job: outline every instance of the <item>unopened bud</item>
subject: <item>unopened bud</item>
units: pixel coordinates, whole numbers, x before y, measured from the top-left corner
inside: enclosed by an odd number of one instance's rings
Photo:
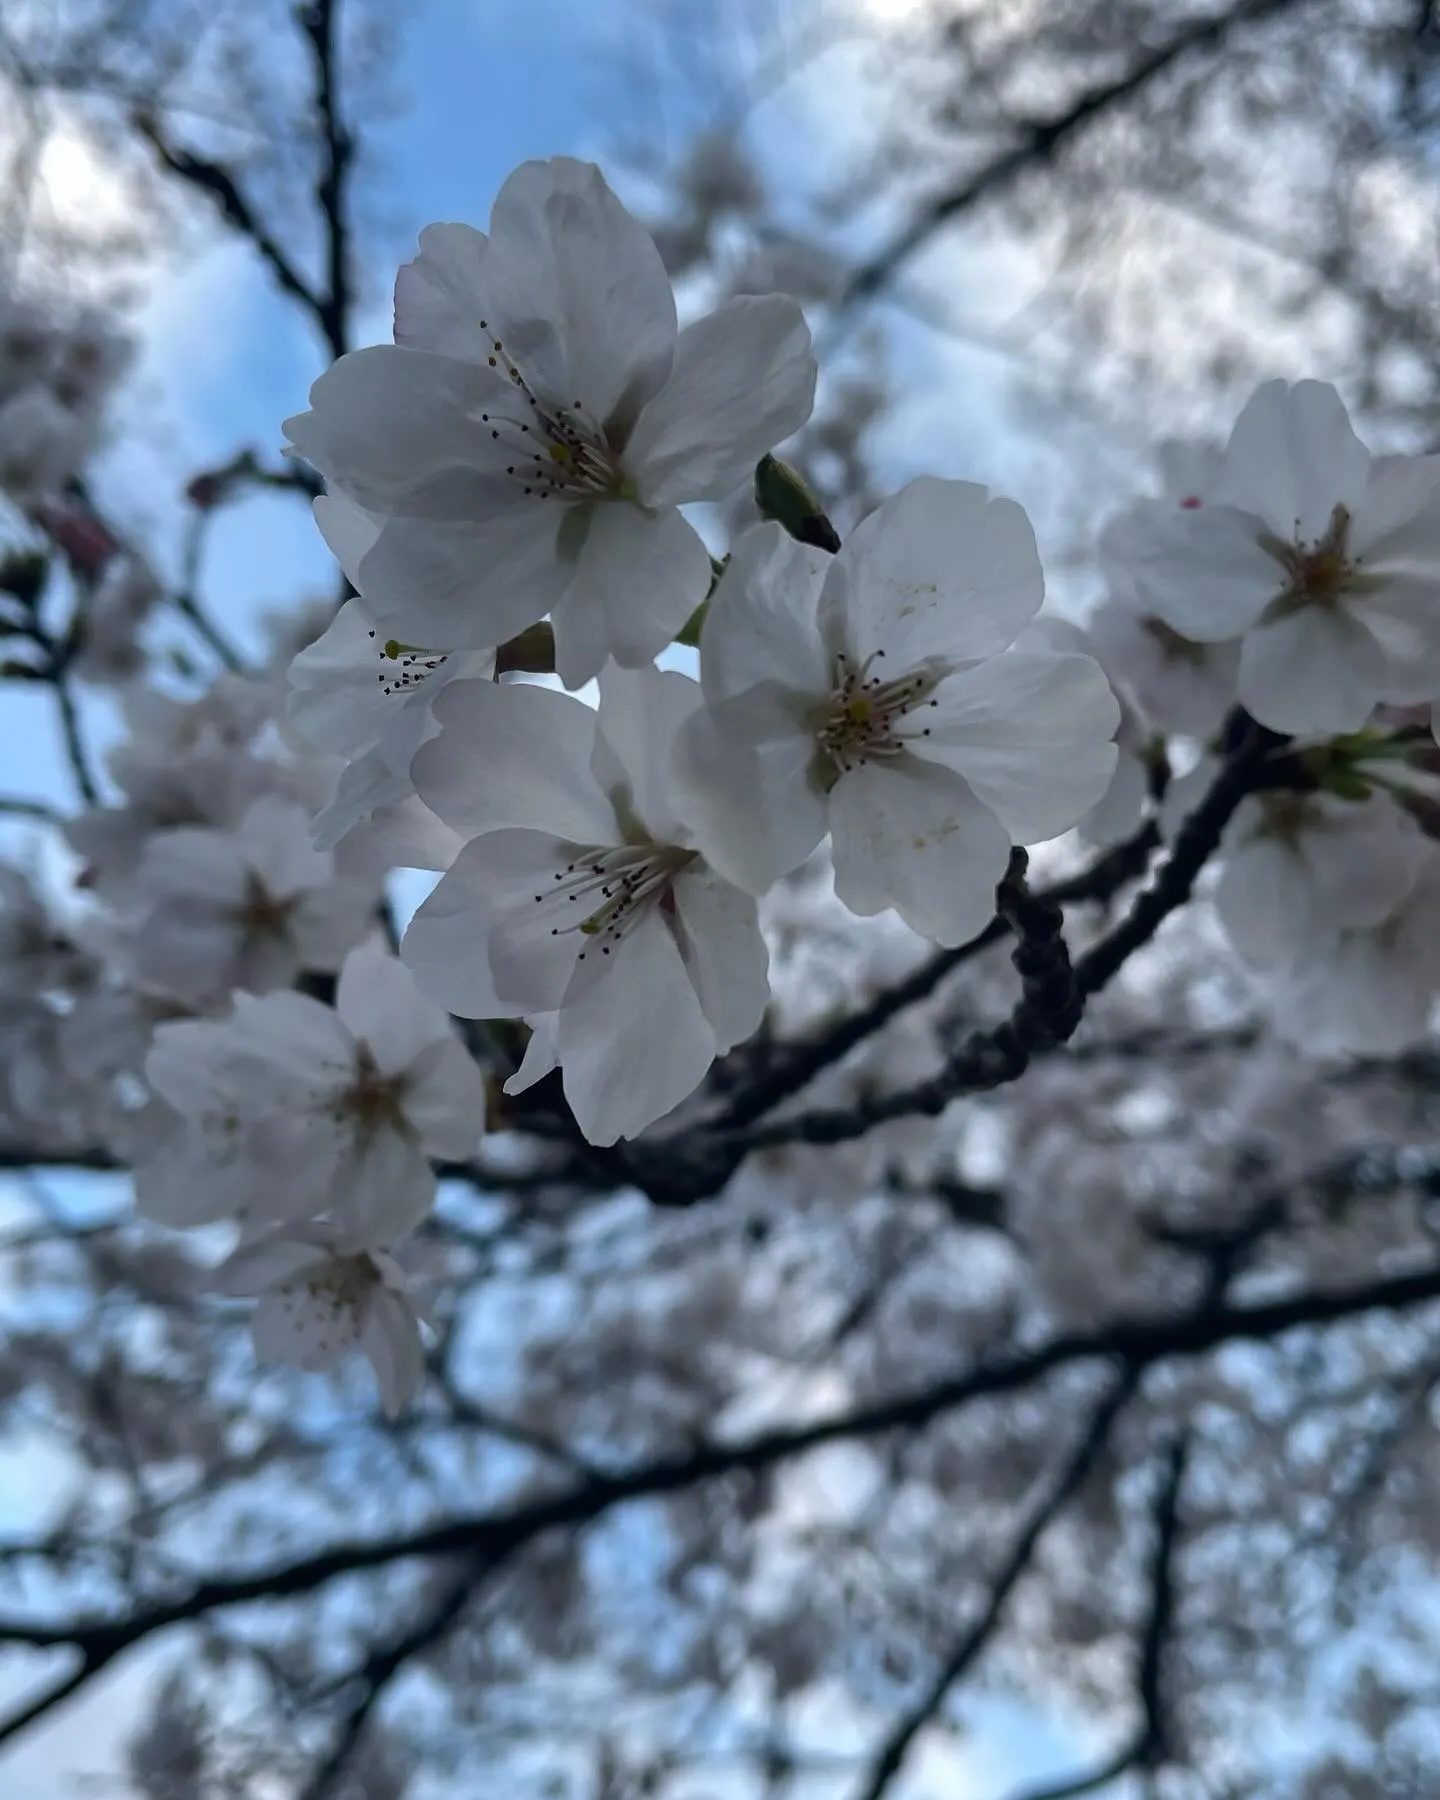
[[[760,459],[755,472],[755,497],[758,508],[764,517],[779,523],[797,541],[834,553],[842,547],[840,539],[814,492],[795,469],[768,453]]]

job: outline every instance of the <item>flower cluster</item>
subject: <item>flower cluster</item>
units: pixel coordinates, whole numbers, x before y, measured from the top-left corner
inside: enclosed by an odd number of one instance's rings
[[[755,1032],[769,996],[755,901],[831,837],[838,895],[861,915],[893,908],[922,936],[955,945],[985,925],[1012,848],[1062,834],[1104,795],[1116,763],[1117,702],[1090,656],[1013,646],[1043,604],[1041,561],[1024,511],[970,483],[919,479],[878,509],[836,555],[795,542],[774,522],[744,534],[720,576],[682,503],[725,500],[810,413],[816,373],[802,311],[785,297],[738,298],[683,329],[656,246],[590,166],[559,159],[523,166],[500,190],[488,236],[464,226],[432,226],[396,284],[395,343],[344,357],[314,386],[311,411],[288,423],[292,445],[326,477],[319,522],[360,596],[291,674],[295,728],[351,759],[321,833],[412,796],[452,834],[445,875],[408,930],[401,952],[428,993],[465,1016],[523,1019],[531,1034],[511,1094],[559,1068],[571,1114],[596,1145],[634,1136],[694,1095],[715,1058]],[[598,707],[541,685],[494,680],[512,642],[549,617],[557,677],[570,690],[598,677]],[[698,680],[653,662],[703,607]]]
[[[1357,438],[1337,392],[1322,383],[1264,384],[1243,410],[1223,451],[1169,444],[1161,454],[1164,494],[1121,513],[1101,533],[1100,552],[1110,591],[1089,621],[1089,640],[1135,720],[1129,735],[1142,750],[1189,740],[1207,752],[1172,788],[1166,818],[1177,822],[1213,775],[1226,721],[1237,708],[1272,731],[1294,774],[1287,791],[1259,792],[1241,803],[1224,834],[1214,898],[1223,929],[1243,962],[1255,971],[1277,1027],[1315,1052],[1386,1053],[1424,1036],[1440,984],[1440,940],[1431,925],[1440,876],[1434,805],[1440,778],[1423,711],[1440,691],[1440,456],[1373,456]]]
[[[598,1153],[651,1132],[648,1152],[716,1128],[742,1058],[712,1084],[711,1068],[793,1005],[769,958],[788,904],[828,879],[845,922],[894,915],[873,941],[961,947],[988,930],[1015,851],[1072,832],[1106,845],[1172,836],[1243,746],[1255,778],[1215,831],[1214,912],[1283,1034],[1313,1050],[1386,1053],[1423,1037],[1440,984],[1440,766],[1427,711],[1440,695],[1440,457],[1370,456],[1333,390],[1313,382],[1262,386],[1222,451],[1167,446],[1161,493],[1109,521],[1097,545],[1108,592],[1083,626],[1045,615],[1041,558],[1025,511],[975,483],[921,476],[872,508],[843,542],[801,481],[772,455],[810,420],[817,372],[800,304],[779,294],[733,298],[682,328],[661,252],[591,165],[560,159],[521,166],[498,194],[489,229],[432,225],[396,281],[394,342],[341,356],[285,431],[352,596],[291,640],[269,668],[185,697],[131,680],[137,632],[157,585],[62,476],[8,475],[11,491],[84,587],[83,628],[57,639],[33,598],[16,602],[49,679],[87,676],[118,688],[126,734],[107,756],[108,796],[67,823],[82,901],[60,925],[18,873],[0,896],[0,994],[8,1039],[6,1113],[133,1164],[139,1210],[170,1227],[240,1226],[219,1286],[261,1298],[254,1323],[260,1351],[318,1368],[363,1348],[393,1410],[424,1373],[419,1321],[403,1267],[446,1164],[473,1168],[483,1130],[556,1113],[588,1167],[629,1167]],[[860,1186],[935,1151],[929,1126],[856,1148]],[[873,1047],[923,1085],[941,1054],[932,1019]],[[439,876],[397,944],[384,883],[396,868]],[[706,529],[751,485],[762,515],[713,556]],[[0,327],[0,447],[19,352]],[[83,414],[51,345],[43,391]],[[191,486],[202,513],[253,458]],[[817,1091],[843,1113],[850,1074],[829,1068]]]
[[[101,318],[81,314],[62,321],[33,304],[0,294],[0,489],[21,506],[54,499],[94,449],[99,437],[105,405],[129,359],[131,345]]]

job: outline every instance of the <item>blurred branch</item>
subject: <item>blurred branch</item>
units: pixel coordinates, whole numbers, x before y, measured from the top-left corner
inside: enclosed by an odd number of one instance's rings
[[[48,1704],[56,1704],[85,1680],[159,1633],[224,1608],[305,1595],[343,1575],[384,1568],[406,1559],[462,1556],[489,1567],[555,1529],[585,1526],[627,1502],[674,1493],[729,1475],[765,1471],[823,1445],[924,1426],[977,1400],[1029,1387],[1057,1371],[1096,1362],[1122,1365],[1133,1377],[1164,1361],[1193,1359],[1231,1342],[1266,1343],[1301,1328],[1329,1325],[1370,1312],[1398,1312],[1440,1300],[1440,1262],[1416,1270],[1337,1289],[1301,1291],[1277,1300],[1243,1306],[1205,1301],[1184,1314],[1118,1316],[1099,1328],[1056,1334],[1032,1346],[1007,1349],[949,1377],[851,1411],[725,1443],[711,1442],[613,1474],[592,1477],[544,1498],[496,1512],[457,1518],[378,1539],[340,1542],[312,1554],[245,1573],[202,1577],[180,1594],[139,1604],[128,1615],[86,1615],[48,1622],[13,1617],[0,1619],[0,1641],[40,1648],[72,1647],[80,1654],[81,1669]],[[1,1744],[48,1710],[43,1697],[0,1722]]]
[[[268,266],[280,289],[298,302],[324,328],[322,315],[323,299],[303,278],[280,243],[272,236],[230,172],[220,164],[170,143],[157,119],[146,113],[137,113],[132,122],[137,133],[149,144],[164,167],[181,181],[207,196],[225,223],[239,235],[248,240]]]
[[[929,200],[914,218],[854,272],[837,305],[841,313],[878,291],[937,231],[1025,173],[1052,161],[1058,152],[1086,127],[1147,90],[1157,79],[1194,52],[1221,50],[1232,30],[1307,3],[1303,0],[1241,0],[1227,12],[1190,22],[1164,44],[1137,59],[1121,76],[1082,91],[1066,108],[1048,118],[1018,123],[1019,140],[978,170],[960,185]]]
[[[1163,1658],[1173,1625],[1175,1590],[1175,1557],[1179,1535],[1179,1503],[1188,1457],[1188,1442],[1181,1434],[1169,1450],[1154,1510],[1154,1542],[1149,1579],[1150,1599],[1145,1626],[1138,1647],[1135,1685],[1141,1720],[1128,1742],[1095,1769],[1012,1794],[1011,1800],[1066,1800],[1095,1791],[1134,1768],[1152,1769],[1165,1757],[1167,1740],[1162,1689]]]
[[[457,1576],[443,1587],[439,1597],[413,1626],[371,1651],[364,1663],[350,1679],[362,1688],[346,1715],[330,1751],[297,1796],[297,1800],[328,1800],[337,1793],[368,1723],[391,1683],[400,1675],[411,1660],[438,1644],[452,1629],[491,1569],[484,1565],[466,1561]]]
[[[961,1681],[992,1639],[1011,1593],[1029,1568],[1043,1534],[1088,1478],[1108,1441],[1115,1422],[1135,1392],[1140,1372],[1127,1364],[1091,1418],[1078,1443],[1045,1494],[1036,1503],[992,1583],[986,1606],[956,1641],[921,1698],[896,1723],[875,1756],[859,1791],[859,1800],[879,1800],[898,1774],[915,1738],[936,1718],[952,1688]]]
[[[268,226],[232,171],[221,162],[174,143],[151,110],[134,111],[131,124],[171,175],[205,196],[223,221],[256,249],[283,293],[296,301],[317,326],[333,358],[342,355],[348,347],[351,300],[348,178],[355,154],[355,139],[340,115],[339,36],[341,0],[306,0],[293,15],[309,47],[313,65],[312,96],[318,129],[320,166],[315,191],[323,248],[323,277],[312,284]]]
[[[321,130],[321,170],[315,192],[325,231],[325,284],[316,306],[317,316],[332,354],[337,358],[348,350],[351,295],[349,264],[349,214],[347,182],[356,143],[340,117],[338,62],[339,0],[313,0],[296,8],[296,19],[311,48],[314,64],[315,99]]]

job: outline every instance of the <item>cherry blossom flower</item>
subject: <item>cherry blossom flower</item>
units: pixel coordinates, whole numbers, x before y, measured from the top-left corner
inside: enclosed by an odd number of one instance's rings
[[[1261,723],[1283,732],[1337,733],[1359,728],[1380,700],[1428,700],[1440,682],[1440,609],[1434,601],[1440,574],[1440,457],[1372,457],[1353,430],[1335,389],[1307,381],[1265,383],[1247,404],[1231,435],[1212,502],[1192,510],[1179,509],[1138,555],[1133,573],[1147,604],[1170,628],[1199,643],[1241,638],[1238,699]]]
[[[1430,846],[1413,885],[1381,918],[1321,936],[1272,993],[1276,1029],[1314,1054],[1390,1055],[1426,1037],[1440,984],[1440,935],[1434,928],[1440,901],[1440,851]]]
[[[432,700],[450,679],[491,675],[495,661],[493,651],[424,650],[383,639],[361,602],[352,599],[344,604],[327,630],[290,663],[287,714],[292,725],[308,742],[345,759],[331,799],[314,821],[314,841],[319,848],[331,848],[378,810],[398,808],[415,796],[408,768],[418,746],[436,731],[430,712]],[[366,515],[332,496],[316,501],[316,516],[343,569],[354,581],[364,549],[373,543],[379,527]]]
[[[1384,794],[1359,803],[1324,794],[1277,791],[1249,797],[1237,811],[1223,841],[1224,865],[1215,893],[1216,908],[1235,951],[1254,966],[1279,972],[1313,959],[1337,931],[1359,931],[1378,926],[1410,892],[1430,851],[1417,825]]]
[[[419,793],[448,824],[472,838],[412,921],[401,950],[423,987],[457,1013],[478,1017],[556,1015],[537,1031],[524,1069],[506,1085],[513,1093],[559,1062],[567,1100],[586,1138],[603,1145],[636,1134],[694,1092],[714,1058],[755,1031],[768,995],[767,958],[753,900],[716,875],[701,858],[675,805],[671,770],[676,734],[700,702],[699,685],[681,674],[610,667],[601,672],[599,712],[549,689],[475,682],[454,684],[435,707],[442,730],[414,759]]]
[[[460,1161],[472,1154],[484,1124],[481,1074],[438,1007],[419,993],[403,965],[383,951],[363,945],[345,958],[333,1009],[303,994],[237,995],[233,1015],[221,1020],[183,1021],[159,1027],[145,1067],[150,1086],[181,1118],[184,1128],[137,1177],[137,1206],[162,1222],[183,1226],[232,1215],[257,1224],[328,1214],[365,1243],[387,1242],[411,1228],[432,1204],[435,1180],[429,1157]]]
[[[684,502],[725,499],[764,453],[806,421],[816,380],[808,330],[797,303],[779,296],[737,299],[678,332],[673,294],[656,246],[591,165],[559,158],[523,164],[504,184],[493,207],[490,236],[462,224],[433,225],[422,232],[420,257],[402,269],[396,286],[395,343],[345,355],[311,389],[312,410],[286,423],[291,442],[338,493],[374,515],[380,526],[354,577],[368,611],[388,640],[461,649],[493,648],[548,613],[555,624],[557,669],[568,687],[594,677],[608,656],[629,667],[648,663],[706,597],[711,571],[707,549],[677,508]]]
[[[1112,595],[1089,615],[1087,622],[1095,653],[1112,678],[1124,683],[1152,723],[1159,729],[1205,740],[1215,735],[1235,702],[1241,652],[1239,642],[1202,643],[1186,637],[1139,605]]]
[[[914,930],[943,944],[961,943],[987,923],[1012,844],[1041,842],[1070,828],[1105,794],[1115,768],[1118,706],[1097,664],[1087,656],[1006,650],[1042,605],[1043,578],[1029,522],[1020,507],[972,484],[918,479],[865,520],[836,558],[789,541],[776,525],[762,525],[742,540],[712,601],[700,642],[706,708],[687,725],[677,746],[687,808],[707,859],[731,880],[757,894],[804,859],[830,830],[838,895],[858,914],[894,907]]]
[[[1141,825],[1149,797],[1151,777],[1146,755],[1153,734],[1124,685],[1095,646],[1091,632],[1057,615],[1041,615],[1022,631],[1012,651],[1040,650],[1093,656],[1110,681],[1120,715],[1115,735],[1117,758],[1107,789],[1097,803],[1075,825],[1076,832],[1088,842],[1103,846],[1115,845],[1131,836]]]
[[[311,847],[308,816],[302,806],[278,796],[263,796],[252,805],[232,832],[185,828],[158,832],[148,842],[129,893],[133,919],[128,956],[137,982],[151,991],[194,1004],[219,1003],[238,987],[257,994],[290,985],[303,969],[332,973],[372,927],[376,895],[371,887],[335,879],[331,857]]]
[[[277,1228],[243,1244],[213,1272],[213,1290],[241,1297],[259,1297],[251,1326],[257,1360],[263,1363],[287,1364],[311,1371],[332,1371],[357,1349],[363,1352],[376,1374],[384,1413],[393,1419],[420,1388],[425,1370],[419,1318],[402,1265],[386,1250],[368,1246],[344,1230],[324,1223]]]

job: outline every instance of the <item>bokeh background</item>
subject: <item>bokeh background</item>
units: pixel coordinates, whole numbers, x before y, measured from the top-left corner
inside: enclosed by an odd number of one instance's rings
[[[822,404],[803,459],[842,526],[916,472],[982,480],[1023,500],[1036,524],[1055,608],[1080,618],[1100,591],[1093,539],[1106,513],[1149,484],[1163,437],[1219,438],[1257,379],[1310,374],[1337,382],[1376,448],[1440,447],[1440,31],[1423,0],[419,0],[414,5],[346,0],[341,36],[342,112],[358,143],[348,196],[352,347],[387,336],[392,273],[428,220],[485,221],[492,194],[519,160],[563,152],[599,160],[632,208],[653,222],[688,307],[737,288],[787,287],[810,309],[822,359]],[[307,271],[323,257],[309,64],[291,9],[275,0],[0,0],[0,286],[91,305],[124,322],[137,347],[86,480],[170,583],[188,582],[247,655],[267,653],[271,614],[335,594],[335,574],[300,493],[283,478],[279,427],[333,353],[197,167],[231,170],[261,228]],[[124,1212],[122,1181],[73,1175],[16,1178],[1,1198],[0,1324],[5,1412],[0,1447],[0,1548],[58,1531],[88,1484],[124,1481],[125,1429],[108,1422],[100,1373],[147,1329],[125,1313],[133,1270],[35,1264],[27,1247],[37,1217],[82,1234]],[[299,1794],[286,1754],[238,1760],[230,1789],[161,1767],[186,1711],[162,1642],[0,1754],[4,1798]],[[372,1487],[398,1479],[374,1426],[356,1432],[339,1399],[302,1384],[268,1403],[267,1433],[292,1409],[295,1437],[241,1504],[194,1514],[190,1542],[280,1541],[321,1517],[359,1523]],[[1002,1682],[924,1750],[896,1792],[988,1800],[1083,1756],[1098,1728],[1074,1693],[1044,1679],[1020,1698]],[[485,1776],[493,1723],[435,1727],[432,1763],[397,1747],[391,1787],[380,1748],[354,1800],[408,1797],[652,1792],[615,1772],[566,1775],[563,1724],[535,1725],[540,1751],[515,1738]],[[536,1317],[559,1338],[595,1304],[574,1251],[495,1279],[465,1330],[463,1363],[487,1366],[502,1401]],[[912,1678],[857,1599],[847,1679],[809,1695],[816,1783],[871,1734],[857,1693],[879,1710]],[[47,694],[11,683],[0,708],[4,788],[40,804],[71,805],[70,774]],[[446,1447],[441,1429],[403,1480],[500,1494],[513,1446]],[[188,1383],[243,1381],[243,1335],[219,1365],[194,1349],[149,1369],[161,1408],[180,1404]],[[804,1358],[761,1379],[745,1404],[818,1404],[838,1375]],[[657,1523],[640,1518],[610,1538],[597,1580],[619,1584],[659,1559]],[[197,539],[191,483],[252,459]],[[684,1791],[701,1800],[755,1788],[718,1753]],[[81,722],[97,759],[123,729],[112,699],[91,694]],[[1278,1763],[1322,1728],[1303,1708],[1268,1720]],[[64,851],[11,819],[5,841],[62,878]],[[790,1502],[818,1514],[861,1478],[841,1465]],[[957,1277],[984,1313],[986,1253],[970,1244]],[[0,1651],[0,1694],[24,1694],[34,1659]],[[167,624],[160,647],[183,685],[196,645]],[[181,1465],[205,1451],[157,1452],[156,1505]],[[26,1564],[5,1576],[32,1603],[50,1577]],[[744,497],[708,522],[718,545],[746,515]],[[761,1790],[780,1794],[795,1770],[759,1759]],[[490,1220],[482,1196],[456,1229],[479,1242]],[[90,1347],[66,1369],[54,1346],[68,1335]],[[645,1266],[665,1317],[666,1259]],[[212,1645],[216,1683],[247,1683]],[[413,1724],[429,1701],[423,1679],[407,1701]],[[712,1297],[681,1322],[700,1333]],[[574,1740],[596,1755],[593,1717]]]

